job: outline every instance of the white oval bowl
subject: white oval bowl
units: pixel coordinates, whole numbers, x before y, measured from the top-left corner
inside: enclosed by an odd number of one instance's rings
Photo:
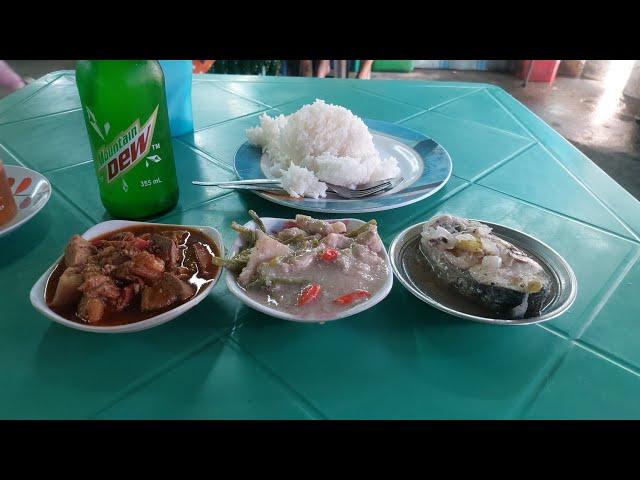
[[[241,301],[251,308],[273,317],[291,321],[307,323],[321,323],[332,321],[351,316],[371,308],[384,299],[389,293],[392,287],[394,277],[390,260],[387,250],[383,247],[380,253],[384,258],[388,271],[387,279],[382,287],[366,301],[359,303],[332,316],[322,317],[299,315],[281,311],[264,305],[248,296],[243,288],[238,285],[235,274],[227,270],[226,280],[227,288]],[[266,229],[270,232],[276,232],[281,230],[288,221],[292,223],[293,219],[261,217]],[[357,228],[367,222],[352,218],[344,219],[327,219],[332,222],[341,221],[345,223],[349,231]],[[238,253],[242,245],[241,237],[237,236],[233,244],[229,256],[232,257]],[[254,221],[249,221],[243,226],[255,229]]]
[[[65,326],[79,330],[101,333],[126,333],[146,330],[170,321],[189,310],[206,298],[210,291],[218,281],[223,268],[219,268],[217,273],[212,282],[209,283],[203,292],[199,293],[190,300],[172,309],[142,321],[129,324],[113,326],[94,326],[71,321],[61,316],[48,307],[45,301],[45,291],[48,278],[63,257],[61,256],[56,261],[38,280],[31,289],[30,300],[34,308],[50,319]],[[224,256],[224,247],[220,233],[213,227],[169,224],[163,224],[118,220],[113,220],[100,223],[92,227],[81,235],[85,239],[90,240],[109,232],[136,225],[157,225],[167,227],[190,228],[199,230],[215,242],[219,249],[220,256]]]

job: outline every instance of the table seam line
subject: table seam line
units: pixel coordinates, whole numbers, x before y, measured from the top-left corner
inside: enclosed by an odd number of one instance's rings
[[[90,414],[86,418],[93,419],[105,412],[124,400],[132,394],[139,391],[165,374],[170,372],[193,356],[214,345],[219,341],[224,343],[224,338],[225,331],[218,335],[213,334],[186,351],[169,360],[161,366],[141,377],[132,381],[121,389],[101,407],[97,408]],[[232,328],[228,327],[229,331]]]
[[[640,257],[640,249],[638,246],[632,251],[633,255],[629,254],[625,257],[625,259],[631,255],[631,259],[623,265],[622,264],[618,266],[611,277],[615,277],[613,281],[603,293],[590,311],[585,321],[575,335],[575,340],[580,340],[590,326],[616,291],[633,267],[637,264]]]
[[[417,108],[421,109],[425,112],[427,112],[444,105],[457,100],[476,93],[479,91],[483,90],[484,87],[467,87],[472,90],[451,99],[446,100],[430,107],[425,107],[424,105],[420,105],[403,101],[388,95],[377,92],[373,92],[365,89],[361,87],[354,86],[350,88],[356,89],[375,96],[379,96],[386,99],[390,99],[403,104]]]
[[[72,201],[67,195],[63,193],[61,189],[55,185],[52,181],[48,180],[51,186],[52,191],[56,191],[58,195],[73,207],[93,225],[97,222],[91,216]],[[19,160],[18,158],[12,150],[4,144],[0,144],[3,148],[23,166],[32,170],[37,171],[29,162]]]
[[[640,241],[634,238],[627,237],[619,233],[609,230],[608,229],[574,217],[557,211],[511,194],[483,184],[469,181],[476,186],[490,190],[518,201],[531,206],[555,215],[575,222],[601,232],[629,242],[635,245],[640,245]]]
[[[549,331],[551,333],[556,335],[589,352],[618,367],[623,369],[636,376],[640,377],[640,366],[637,366],[602,348],[580,339],[576,338],[572,338],[565,333],[550,325],[537,324],[537,326]]]
[[[52,189],[56,191],[60,197],[61,197],[74,207],[78,211],[87,219],[90,221],[91,225],[94,225],[100,222],[92,217],[86,212],[77,205],[57,186],[55,186],[51,182]]]
[[[428,206],[425,210],[420,210],[416,217],[424,216],[427,213],[442,206],[445,202],[449,200],[473,184],[466,180],[462,179],[465,183],[455,188],[450,192],[446,195],[442,197],[439,201],[433,204]],[[399,229],[394,229],[392,233],[396,234],[403,230],[412,224],[416,220],[409,219],[405,222],[401,222]],[[393,238],[390,238],[389,245],[393,240]]]
[[[212,203],[237,193],[238,192],[232,191],[224,193],[217,196],[212,197],[199,203],[193,205],[187,208],[184,208],[180,210],[172,210],[159,217],[154,218],[150,219],[157,223],[162,220],[170,217],[173,215],[190,212],[208,204]]]
[[[621,223],[636,239],[640,240],[640,238],[630,226],[625,222],[593,191],[581,180],[561,161],[557,157],[554,151],[553,151],[527,128],[521,120],[488,89],[488,92],[496,102],[499,105],[530,135],[537,140],[536,141],[554,160],[558,164],[580,185],[606,209],[608,213]],[[532,111],[523,105],[505,91],[500,89],[512,98],[527,110],[544,126],[548,127],[551,131],[574,148],[571,142],[557,132]],[[580,153],[592,163],[594,162],[577,149]],[[612,179],[619,187],[625,189]],[[603,174],[608,175],[602,170]]]
[[[11,126],[21,123],[39,120],[41,119],[45,119],[56,116],[71,113],[82,110],[82,107],[78,107],[69,109],[31,117],[19,119],[20,120],[13,120],[4,122],[0,119],[0,127]]]
[[[27,164],[18,157],[16,155],[9,147],[4,144],[4,143],[0,142],[0,148],[1,148],[21,166],[25,168],[30,168]]]
[[[185,140],[178,138],[173,139],[181,143],[196,153],[204,157],[208,161],[231,173],[236,173],[229,165],[224,164],[222,160],[211,154],[202,150],[196,146],[185,141]]]
[[[550,325],[537,324],[537,326],[545,329],[557,336],[569,341],[576,346],[592,354],[597,356],[610,363],[640,378],[640,367],[621,358],[617,355],[593,344],[578,338],[571,338],[565,333]]]
[[[536,385],[522,402],[512,410],[512,414],[510,418],[522,419],[535,403],[554,376],[568,357],[569,354],[574,347],[574,343],[571,339],[558,335],[569,342],[568,348],[566,348],[566,351],[562,352],[556,362],[553,362],[544,373],[545,367],[543,366],[538,373],[541,377],[536,383]],[[552,334],[557,335],[557,333],[547,330]],[[541,324],[537,326],[544,328]]]
[[[193,133],[200,133],[211,128],[215,128],[233,121],[252,116],[256,116],[265,112],[272,109],[271,107],[269,108],[263,108],[257,111],[252,112],[231,118],[205,126],[200,128],[194,129]]]
[[[81,166],[86,165],[90,163],[93,163],[93,160],[88,160],[86,161],[70,165],[66,165],[61,167],[54,168],[50,170],[42,170],[42,173],[53,174],[58,173],[62,171]]]
[[[449,119],[458,121],[462,122],[466,122],[486,128],[502,134],[506,135],[531,142],[536,142],[538,139],[530,134],[526,136],[517,134],[517,133],[480,122],[475,120],[463,118],[456,117],[442,112],[434,109],[431,113],[439,115]]]
[[[0,115],[3,115],[12,110],[19,105],[29,100],[49,86],[54,82],[60,78],[64,74],[59,74],[58,76],[44,85],[40,86],[36,91],[24,98],[20,100],[16,103],[10,106],[8,109],[1,112]]]
[[[234,338],[231,335],[229,338],[241,352],[253,361],[257,366],[271,377],[282,388],[295,398],[306,413],[317,419],[329,419],[329,416],[325,414],[322,410],[315,406],[313,402],[307,398],[295,389],[271,368],[256,358],[252,352],[243,346]]]
[[[259,104],[257,105],[266,106],[268,110],[269,109],[273,108],[273,107],[265,103],[237,93],[224,87],[220,85],[214,85],[215,87],[227,92],[233,95],[248,101],[255,103]]]

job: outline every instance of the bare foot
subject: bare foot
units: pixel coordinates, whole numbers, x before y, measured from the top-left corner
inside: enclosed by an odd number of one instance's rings
[[[374,60],[363,60],[362,59],[360,68],[358,73],[357,76],[358,79],[370,79],[371,77],[371,69],[373,61]]]

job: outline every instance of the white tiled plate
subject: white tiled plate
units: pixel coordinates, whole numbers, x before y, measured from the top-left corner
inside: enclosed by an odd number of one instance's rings
[[[14,218],[7,223],[0,226],[0,237],[8,234],[12,231],[18,228],[29,220],[45,206],[49,199],[51,194],[51,187],[49,181],[41,174],[28,168],[5,164],[4,166],[11,188],[17,208],[17,212]]]
[[[367,300],[345,309],[332,316],[323,317],[303,315],[297,315],[266,306],[249,297],[241,286],[237,283],[235,274],[227,270],[226,283],[230,291],[239,299],[248,306],[256,310],[271,316],[291,321],[310,323],[321,323],[351,316],[373,307],[388,295],[393,285],[393,276],[391,264],[387,251],[384,247],[378,254],[384,258],[388,271],[388,276],[383,286]],[[273,233],[282,230],[288,222],[292,222],[292,219],[261,217],[267,231]],[[356,229],[365,223],[358,219],[346,218],[348,219],[327,219],[331,222],[341,221],[345,223],[348,231]],[[229,257],[236,255],[242,246],[242,239],[238,236],[233,243]],[[254,221],[249,221],[244,226],[255,230]]]
[[[94,326],[69,320],[59,315],[49,308],[45,302],[45,291],[47,281],[51,273],[61,260],[62,255],[39,279],[34,285],[30,293],[30,299],[33,306],[48,318],[65,326],[79,330],[102,333],[121,333],[134,332],[149,329],[167,322],[186,312],[205,299],[220,277],[222,269],[220,268],[212,282],[208,284],[204,291],[198,294],[190,300],[172,309],[142,321],[129,324],[113,326]],[[94,225],[81,236],[88,240],[98,237],[109,232],[136,225],[159,225],[165,227],[191,228],[199,230],[215,242],[218,247],[221,256],[224,256],[224,247],[220,233],[213,227],[184,225],[160,224],[117,220],[113,220]]]

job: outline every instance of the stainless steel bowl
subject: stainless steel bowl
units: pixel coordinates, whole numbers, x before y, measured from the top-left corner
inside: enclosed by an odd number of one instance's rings
[[[394,273],[403,286],[418,298],[436,308],[453,315],[473,321],[503,325],[525,325],[543,322],[557,317],[566,311],[574,303],[577,293],[577,280],[570,266],[556,251],[536,238],[514,229],[482,220],[477,220],[492,228],[494,234],[511,243],[536,259],[547,271],[552,279],[551,296],[538,316],[519,319],[509,319],[494,317],[486,314],[483,309],[440,283],[426,266],[427,262],[421,263],[424,257],[419,248],[420,240],[424,222],[411,226],[399,233],[390,246],[389,254]]]

